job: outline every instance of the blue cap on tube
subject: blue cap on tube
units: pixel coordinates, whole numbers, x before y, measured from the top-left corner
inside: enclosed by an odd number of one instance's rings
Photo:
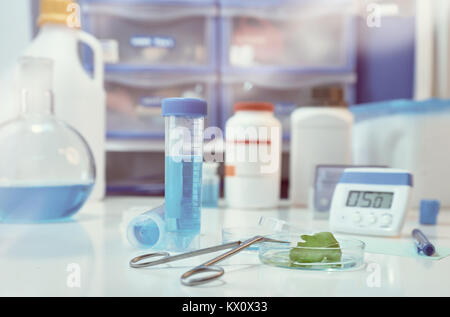
[[[167,98],[162,100],[162,116],[178,116],[199,117],[203,117],[207,115],[207,105],[206,101],[200,99],[190,98]]]
[[[440,206],[440,204],[438,200],[421,200],[420,205],[420,216],[419,220],[420,224],[431,225],[436,225],[437,223],[437,217],[439,212]]]

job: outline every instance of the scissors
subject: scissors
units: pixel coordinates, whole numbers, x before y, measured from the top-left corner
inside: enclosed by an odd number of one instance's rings
[[[167,252],[158,252],[147,254],[133,258],[130,262],[130,267],[135,268],[141,268],[154,266],[197,256],[231,248],[231,250],[208,261],[184,273],[180,279],[181,283],[186,286],[194,286],[204,284],[223,276],[225,272],[222,267],[214,265],[219,262],[238,253],[256,243],[266,242],[283,243],[289,243],[289,242],[271,239],[261,236],[256,236],[244,241],[237,241],[194,251],[172,256]],[[192,276],[207,272],[215,273],[199,278],[192,278]],[[162,257],[161,259],[148,262],[141,262],[141,261],[152,257]]]

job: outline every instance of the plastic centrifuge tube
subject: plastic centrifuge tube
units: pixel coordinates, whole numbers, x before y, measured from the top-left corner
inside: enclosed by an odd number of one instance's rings
[[[203,140],[204,118],[207,113],[207,105],[205,101],[199,99],[185,98],[169,98],[162,101],[162,114],[165,118],[166,129],[165,134],[165,203],[166,207],[165,215],[167,238],[167,249],[171,250],[180,251],[190,248],[195,237],[199,235],[200,231],[202,174],[203,152]]]
[[[132,245],[138,248],[150,248],[159,249],[164,247],[165,235],[165,223],[164,219],[165,209],[165,204],[159,206],[133,218],[129,223],[127,229],[127,239]]]

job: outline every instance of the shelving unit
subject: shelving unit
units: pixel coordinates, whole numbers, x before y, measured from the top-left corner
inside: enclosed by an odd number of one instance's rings
[[[164,154],[164,136],[163,121],[158,110],[161,99],[167,97],[198,97],[206,99],[209,105],[208,125],[224,129],[226,121],[231,115],[233,104],[237,101],[253,100],[274,102],[276,109],[276,114],[285,126],[283,148],[284,157],[289,155],[289,115],[297,107],[326,105],[326,101],[313,98],[315,88],[343,89],[346,103],[351,104],[355,101],[355,70],[356,60],[354,20],[352,16],[352,0],[157,0],[81,0],[84,29],[98,38],[103,43],[106,61],[105,69],[106,87],[110,95],[108,106],[108,138],[106,148],[109,156],[116,156],[125,153]],[[195,84],[202,85],[203,90],[195,95]],[[86,67],[89,68],[89,52],[85,52]]]

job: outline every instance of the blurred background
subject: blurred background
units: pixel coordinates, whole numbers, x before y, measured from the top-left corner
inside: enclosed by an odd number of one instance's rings
[[[209,109],[207,125],[224,128],[226,120],[232,115],[234,102],[258,100],[275,103],[275,116],[283,123],[283,169],[282,196],[287,197],[290,139],[290,114],[299,107],[310,106],[348,107],[353,105],[397,99],[449,98],[449,4],[447,0],[246,0],[179,0],[175,1],[141,0],[80,0],[81,29],[96,37],[102,45],[105,64],[106,114],[106,178],[108,195],[162,195],[164,191],[164,122],[161,116],[161,99],[168,97],[193,97],[207,100]],[[39,0],[0,1],[0,12],[4,27],[0,31],[0,78],[8,77],[8,71],[39,31],[36,22],[39,12]],[[80,45],[79,52],[83,66],[88,73],[93,71],[92,53],[86,48]]]

